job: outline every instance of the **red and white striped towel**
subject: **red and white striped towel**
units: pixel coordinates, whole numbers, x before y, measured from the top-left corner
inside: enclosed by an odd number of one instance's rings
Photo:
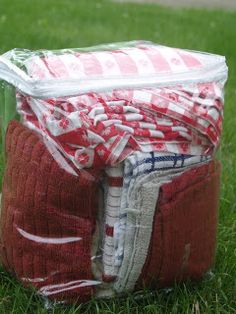
[[[158,151],[167,151],[175,153],[182,153],[196,155],[211,154],[218,145],[222,126],[222,104],[220,99],[212,99],[210,93],[204,100],[209,102],[208,106],[199,103],[193,104],[187,97],[179,96],[175,90],[169,88],[167,93],[166,89],[122,90],[109,93],[84,95],[60,100],[41,100],[23,96],[18,93],[18,110],[23,115],[24,123],[31,122],[39,128],[58,144],[59,149],[80,168],[85,167],[113,165],[125,159],[128,155],[137,150],[145,152]],[[213,84],[216,90],[215,96],[219,88],[218,84]],[[203,86],[199,86],[199,92]],[[182,88],[182,93],[186,92]]]

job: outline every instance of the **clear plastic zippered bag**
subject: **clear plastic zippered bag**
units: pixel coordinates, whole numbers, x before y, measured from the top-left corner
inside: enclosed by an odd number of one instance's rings
[[[111,44],[81,49],[67,49],[55,51],[34,51],[15,49],[0,56],[1,102],[1,130],[4,142],[5,166],[1,221],[1,259],[7,270],[15,274],[25,285],[33,285],[41,295],[52,300],[63,302],[86,301],[92,297],[109,297],[148,287],[154,288],[165,287],[188,278],[199,280],[212,266],[214,259],[219,191],[220,163],[213,158],[220,143],[223,121],[224,87],[227,77],[227,68],[224,57],[205,53],[167,47],[144,41],[135,41],[126,43]]]

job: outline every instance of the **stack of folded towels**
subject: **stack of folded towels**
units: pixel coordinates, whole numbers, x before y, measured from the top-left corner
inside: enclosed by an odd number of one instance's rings
[[[214,260],[219,192],[220,164],[212,158],[219,144],[222,129],[223,109],[223,82],[217,79],[206,82],[191,82],[191,77],[188,83],[152,86],[147,88],[123,88],[86,93],[70,97],[36,98],[16,90],[17,111],[21,116],[21,122],[11,121],[6,134],[6,165],[3,186],[1,229],[1,256],[5,267],[16,275],[23,283],[35,286],[42,295],[54,300],[68,302],[88,300],[91,296],[106,297],[148,287],[165,287],[188,278],[196,280],[201,278],[212,265]],[[140,43],[135,46],[105,51],[82,52],[72,51],[56,54],[35,55],[22,62],[28,75],[36,79],[50,79],[97,76],[150,76],[163,73],[176,74],[203,68],[201,54],[149,44]]]

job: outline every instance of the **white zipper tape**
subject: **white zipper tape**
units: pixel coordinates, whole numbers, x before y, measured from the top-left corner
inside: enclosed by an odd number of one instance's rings
[[[132,76],[106,77],[77,78],[55,79],[42,79],[42,80],[31,78],[22,70],[5,58],[0,56],[0,79],[4,80],[16,87],[23,93],[36,98],[47,98],[56,97],[73,96],[91,92],[99,92],[110,91],[114,89],[129,89],[155,87],[197,83],[215,81],[219,81],[226,82],[228,70],[224,57],[216,56],[215,62],[204,66],[202,68],[194,69],[176,73],[161,73],[149,76],[144,76],[144,75],[136,77]]]

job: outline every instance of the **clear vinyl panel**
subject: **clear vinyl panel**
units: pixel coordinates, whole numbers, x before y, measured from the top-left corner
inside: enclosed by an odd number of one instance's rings
[[[175,281],[183,281],[189,278],[197,281],[210,269],[214,261],[220,177],[220,164],[214,157],[221,139],[224,101],[224,87],[227,77],[227,68],[224,57],[210,54],[161,46],[150,42],[137,41],[79,49],[67,49],[55,51],[34,51],[15,49],[0,57],[0,107],[1,129],[5,159],[1,211],[1,260],[7,270],[13,273],[25,286],[34,286],[41,295],[50,300],[61,302],[85,302],[93,297],[101,298],[114,296],[149,287],[154,288],[171,286]]]

